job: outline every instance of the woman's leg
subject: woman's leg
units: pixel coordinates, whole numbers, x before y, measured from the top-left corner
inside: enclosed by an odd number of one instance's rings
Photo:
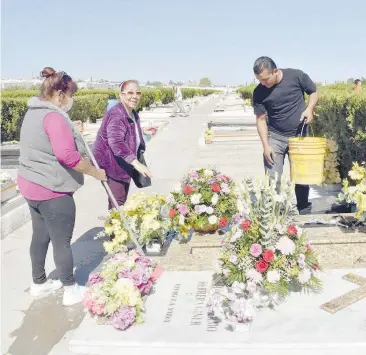
[[[124,205],[127,199],[129,190],[130,183],[115,180],[108,177],[107,182],[119,206],[120,206]],[[108,198],[108,208],[109,210],[115,207],[112,202],[110,198]]]
[[[32,223],[33,232],[30,247],[30,255],[32,267],[32,273],[33,283],[38,285],[43,284],[47,281],[45,270],[45,262],[48,249],[50,241],[50,237],[48,231],[45,221],[43,217],[38,209],[38,205],[43,201],[27,201],[29,206]]]
[[[44,219],[53,247],[54,260],[61,281],[64,286],[69,286],[75,283],[73,272],[73,257],[71,247],[71,240],[74,228],[76,210],[74,200],[72,196],[69,195],[45,201],[39,204],[38,208]]]

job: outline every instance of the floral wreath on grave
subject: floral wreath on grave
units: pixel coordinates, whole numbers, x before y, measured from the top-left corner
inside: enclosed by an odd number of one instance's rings
[[[163,244],[171,227],[171,221],[167,215],[167,199],[164,195],[155,194],[152,196],[148,196],[143,192],[139,192],[130,197],[122,209],[128,221],[131,228],[137,235],[139,243],[143,246],[153,242]],[[122,223],[120,214],[116,208],[111,210],[105,223],[105,234],[109,236],[113,235],[113,239],[109,241],[105,241],[103,245],[107,253],[111,254],[125,250],[125,245],[131,241],[127,232]]]
[[[347,179],[343,179],[343,186],[342,191],[339,195],[339,199],[348,203],[356,204],[357,210],[355,217],[365,224],[366,220],[366,162],[361,163],[353,162],[353,166],[348,175],[351,181],[351,182]]]
[[[169,198],[169,216],[172,222],[173,228],[179,231],[183,238],[187,237],[192,228],[197,232],[214,232],[221,228],[228,226],[232,218],[238,210],[237,203],[238,198],[236,185],[231,178],[212,169],[194,169],[185,176],[176,190],[172,192]]]
[[[298,213],[294,202],[294,185],[288,181],[282,178],[281,191],[277,194],[276,187],[276,180],[266,177],[263,181],[246,181],[241,184],[243,211],[234,218],[236,222],[224,236],[222,249],[219,259],[219,274],[214,285],[208,305],[209,314],[231,323],[233,327],[249,322],[253,319],[257,307],[274,305],[280,297],[282,299],[288,296],[292,287],[318,292],[322,290],[322,284],[317,275],[319,268],[318,258],[302,230],[294,224],[294,218]]]
[[[90,274],[88,282],[90,286],[85,293],[83,300],[83,304],[87,312],[97,320],[98,324],[111,324],[115,329],[124,330],[136,323],[143,323],[144,301],[151,291],[156,280],[153,272],[157,269],[150,259],[133,250],[126,253],[117,253],[110,259],[103,264],[101,272]]]

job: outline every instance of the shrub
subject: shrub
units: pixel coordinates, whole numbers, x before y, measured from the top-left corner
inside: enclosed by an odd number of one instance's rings
[[[89,121],[95,123],[97,119],[103,117],[105,111],[107,106],[108,94],[100,94],[98,95],[89,95],[75,96],[74,103],[72,108],[69,113],[70,118],[73,120],[80,120],[85,123],[89,118]]]
[[[11,90],[2,90],[1,123],[1,140],[6,141],[19,140],[20,127],[27,108],[27,101],[30,97],[39,95],[39,90],[13,89]],[[96,90],[81,89],[75,94],[73,106],[69,113],[71,120],[80,120],[85,123],[88,120],[94,122],[99,118],[103,117],[106,109],[108,100],[119,99],[119,94],[118,90]],[[142,96],[139,104],[136,109],[139,111],[144,107],[148,107],[156,101],[160,101],[166,105],[174,99],[173,91],[169,88],[160,88],[158,89],[142,89]],[[190,98],[196,95],[208,95],[214,93],[216,90],[182,89],[183,98]]]
[[[3,97],[1,107],[1,141],[19,141],[20,131],[21,126],[25,114],[27,109],[27,97],[19,97],[13,98]]]
[[[257,85],[252,85],[248,86],[242,87],[237,90],[237,92],[243,100],[247,100],[248,98],[253,104],[253,92],[256,86]]]
[[[338,154],[340,165],[339,169],[342,178],[347,177],[348,172],[352,167],[352,163],[365,161],[366,155],[366,93],[351,93],[339,91],[331,91],[325,91],[320,94],[318,106],[316,108],[316,118],[313,125],[316,135],[323,136],[336,141],[339,147]]]
[[[161,96],[161,100],[162,104],[167,104],[173,101],[174,97],[174,94],[172,89],[164,88],[165,89],[160,89],[158,90],[162,92]]]
[[[33,89],[11,89],[7,90],[2,90],[1,93],[2,98],[27,98],[40,95],[39,94],[39,90]]]

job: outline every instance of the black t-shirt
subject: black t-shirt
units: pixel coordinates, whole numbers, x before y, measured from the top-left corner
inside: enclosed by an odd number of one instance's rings
[[[306,108],[304,96],[304,92],[309,95],[316,92],[316,86],[307,74],[298,69],[281,69],[283,73],[282,81],[270,88],[268,88],[260,84],[255,88],[253,95],[254,113],[259,116],[267,113],[269,130],[288,137],[295,136],[299,128],[301,115]]]

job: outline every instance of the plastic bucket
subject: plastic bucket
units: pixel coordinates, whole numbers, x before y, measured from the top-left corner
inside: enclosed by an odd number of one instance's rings
[[[324,162],[326,151],[326,138],[305,137],[289,138],[289,152],[291,171],[291,180],[297,184],[312,185],[319,185],[323,183],[324,179]]]

